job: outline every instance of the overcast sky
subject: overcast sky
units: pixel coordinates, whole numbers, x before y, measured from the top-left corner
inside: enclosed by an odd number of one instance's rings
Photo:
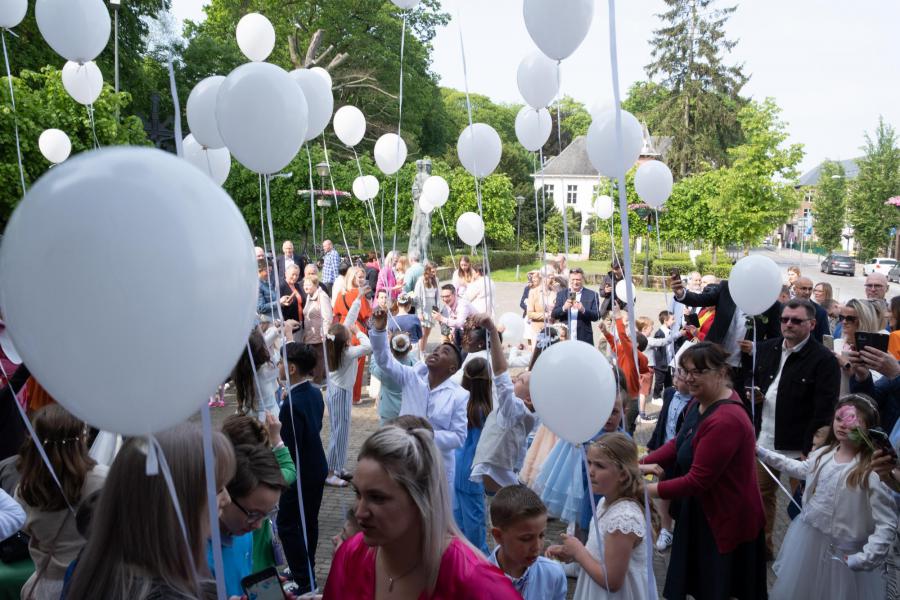
[[[900,54],[897,50],[900,3],[896,0],[869,0],[851,4],[834,0],[754,0],[741,3],[727,26],[728,37],[739,41],[727,62],[742,63],[750,79],[742,93],[760,99],[771,95],[782,109],[793,142],[802,143],[806,154],[800,169],[805,172],[826,158],[845,159],[859,156],[864,132],[875,130],[879,114],[900,130]],[[444,10],[453,15],[450,25],[440,30],[434,42],[433,67],[443,85],[463,90],[464,82],[459,40],[460,22],[465,44],[470,91],[504,102],[522,102],[516,84],[516,69],[522,57],[534,49],[522,16],[522,0],[443,0]],[[613,97],[610,62],[608,4],[598,0],[591,30],[582,46],[563,63],[562,92],[590,106],[597,100]],[[650,60],[649,38],[661,22],[654,16],[665,8],[661,0],[620,0],[617,4],[617,31],[620,84],[623,96],[632,83],[646,78],[643,68]],[[176,18],[201,20],[203,0],[172,0]]]

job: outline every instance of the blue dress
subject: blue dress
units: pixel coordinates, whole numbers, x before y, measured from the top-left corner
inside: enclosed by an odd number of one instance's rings
[[[582,481],[582,448],[564,440],[559,439],[542,466],[534,485],[535,491],[547,507],[548,514],[567,522],[573,522],[578,518],[584,496],[584,487]]]
[[[485,521],[484,487],[482,481],[475,482],[470,480],[474,457],[482,431],[482,427],[470,427],[467,432],[467,436],[463,446],[457,449],[455,459],[456,466],[454,481],[454,516],[458,526],[469,542],[479,549],[486,555],[488,554]]]

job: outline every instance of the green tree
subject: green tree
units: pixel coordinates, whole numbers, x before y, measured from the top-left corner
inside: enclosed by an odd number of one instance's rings
[[[21,70],[20,77],[12,77],[17,109],[15,115],[11,109],[7,77],[0,78],[0,180],[7,183],[0,188],[0,225],[4,226],[12,211],[21,198],[13,119],[17,121],[23,156],[26,183],[29,187],[51,166],[39,151],[38,138],[43,131],[50,128],[60,129],[68,135],[72,144],[72,154],[93,149],[95,144],[87,108],[75,102],[63,88],[60,71],[47,66],[40,72]],[[117,96],[107,83],[94,106],[96,136],[101,146],[124,144],[139,145],[146,144],[146,137],[140,119],[132,116],[117,121],[115,117],[117,111],[124,113],[131,100],[129,93],[120,92]]]
[[[637,89],[644,94],[643,101],[652,100],[643,115],[654,134],[673,136],[673,141],[667,159],[675,175],[680,178],[702,169],[706,165],[721,166],[729,163],[728,148],[741,141],[742,136],[737,114],[744,101],[738,94],[748,78],[740,65],[727,66],[723,57],[735,47],[736,42],[726,39],[724,28],[735,7],[713,9],[714,0],[664,0],[669,10],[657,16],[665,23],[650,39],[652,61],[646,68],[649,78],[658,77],[667,94],[655,89]]]
[[[838,162],[828,160],[823,163],[820,172],[819,181],[815,189],[812,210],[815,221],[815,232],[820,244],[827,252],[839,247],[846,217],[846,181],[843,166]]]
[[[893,196],[900,195],[900,150],[897,146],[897,136],[894,128],[880,119],[873,137],[865,133],[864,157],[857,161],[860,168],[858,176],[851,187],[849,198],[849,219],[854,231],[854,235],[859,245],[858,254],[860,259],[867,260],[879,254],[889,242],[890,228],[900,226],[900,221],[896,207],[884,205],[886,201]]]
[[[512,192],[512,184],[506,175],[494,173],[481,181],[482,206],[485,225],[485,233],[489,247],[498,246],[515,242],[515,202]],[[456,235],[456,221],[461,214],[469,211],[478,213],[477,201],[474,178],[461,168],[457,167],[446,174],[434,172],[443,176],[447,179],[451,191],[450,200],[443,208],[444,215],[450,240],[454,247],[463,245]],[[432,214],[432,246],[437,246],[444,235],[443,226],[437,213]]]

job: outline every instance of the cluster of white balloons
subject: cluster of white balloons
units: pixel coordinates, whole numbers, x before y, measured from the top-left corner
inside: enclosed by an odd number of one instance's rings
[[[419,206],[421,210],[429,215],[434,209],[443,207],[449,199],[450,191],[449,185],[443,177],[434,175],[425,180],[419,200]]]
[[[39,149],[43,156],[50,162],[54,164],[58,164],[63,162],[70,156],[72,147],[70,139],[66,133],[58,129],[47,129],[39,136],[38,143]]]

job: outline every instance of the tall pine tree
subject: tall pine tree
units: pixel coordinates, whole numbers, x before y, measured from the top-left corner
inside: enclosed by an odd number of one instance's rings
[[[739,94],[748,77],[743,73],[742,65],[726,65],[724,60],[738,42],[726,39],[724,25],[737,7],[713,9],[714,0],[664,0],[669,10],[657,15],[665,24],[655,31],[651,42],[653,62],[645,68],[650,79],[656,78],[668,93],[650,107],[647,114],[642,115],[654,134],[673,136],[673,143],[666,159],[676,176],[683,177],[708,167],[716,167],[729,164],[727,149],[742,142],[742,135],[737,116],[745,101]]]

